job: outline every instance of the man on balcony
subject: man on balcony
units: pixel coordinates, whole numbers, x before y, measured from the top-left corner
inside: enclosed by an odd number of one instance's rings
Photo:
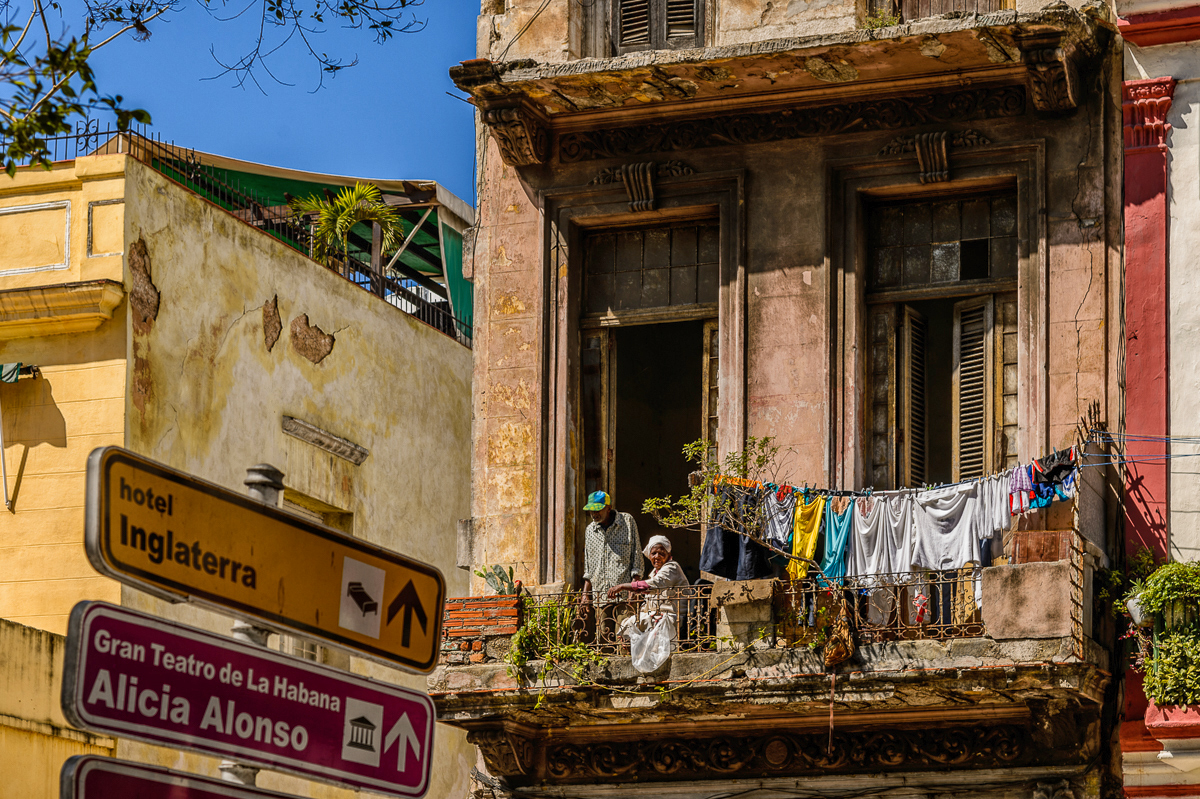
[[[611,588],[643,577],[643,570],[640,539],[635,520],[629,513],[617,512],[612,506],[611,497],[604,491],[595,491],[590,494],[584,508],[591,518],[584,535],[584,570],[582,578],[581,610],[589,616],[594,608],[593,593],[602,604],[597,633],[599,641],[612,643],[618,609],[625,603],[612,603],[607,598]]]

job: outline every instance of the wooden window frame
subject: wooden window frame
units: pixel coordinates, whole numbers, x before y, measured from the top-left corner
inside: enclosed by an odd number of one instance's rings
[[[719,286],[716,309],[689,308],[690,319],[718,317],[720,406],[718,416],[718,453],[723,456],[744,446],[746,426],[746,359],[745,174],[742,169],[657,179],[655,187],[656,211],[630,212],[628,196],[621,184],[598,184],[541,192],[538,199],[545,210],[542,227],[544,265],[540,299],[539,336],[542,340],[542,384],[535,501],[537,508],[536,562],[538,582],[574,584],[581,570],[582,547],[577,545],[585,525],[581,435],[581,419],[579,414],[581,337],[588,330],[581,323],[583,237],[586,230],[714,218],[720,229]],[[672,320],[642,313],[634,320],[613,319],[605,324],[642,323]]]
[[[830,193],[827,238],[831,274],[826,293],[828,316],[833,320],[828,353],[830,392],[828,471],[836,488],[859,488],[870,484],[871,461],[866,432],[870,430],[867,280],[867,205],[877,201],[910,198],[916,201],[1015,188],[1018,206],[1018,265],[1016,281],[999,281],[993,286],[972,286],[962,294],[1017,292],[1017,414],[1016,455],[1024,459],[1046,450],[1049,438],[1049,379],[1045,366],[1049,362],[1048,253],[1046,221],[1038,209],[1045,208],[1046,144],[1042,139],[986,145],[956,153],[952,180],[923,185],[917,159],[882,160],[868,156],[832,160],[826,165]],[[889,302],[924,299],[919,290],[886,296]],[[879,147],[887,143],[887,136],[879,136]]]

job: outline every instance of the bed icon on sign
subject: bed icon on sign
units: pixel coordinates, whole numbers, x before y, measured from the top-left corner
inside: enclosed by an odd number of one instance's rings
[[[364,617],[369,613],[374,613],[378,616],[378,602],[371,597],[364,588],[361,582],[348,582],[347,594],[356,604]]]

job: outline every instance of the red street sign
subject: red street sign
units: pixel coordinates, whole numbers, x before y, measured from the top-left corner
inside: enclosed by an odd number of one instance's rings
[[[61,775],[60,799],[297,799],[283,794],[214,779],[182,773],[155,766],[133,763],[91,755],[70,757],[64,764]]]
[[[77,727],[170,747],[183,747],[309,778],[404,797],[423,797],[428,787],[436,711],[425,693],[372,680],[105,603],[83,601],[74,607],[69,622],[62,695],[63,714]]]

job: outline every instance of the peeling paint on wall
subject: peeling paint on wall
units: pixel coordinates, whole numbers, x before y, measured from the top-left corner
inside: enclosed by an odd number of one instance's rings
[[[139,237],[130,247],[128,259],[131,278],[131,286],[129,292],[129,302],[133,313],[132,320],[135,332],[141,334],[148,333],[157,317],[160,305],[160,294],[152,280],[150,255],[143,237]]]
[[[293,349],[298,353],[315,364],[319,364],[332,350],[335,340],[334,336],[326,333],[314,325],[310,325],[307,314],[302,314],[293,320],[290,326],[290,339]]]
[[[837,83],[851,81],[858,78],[858,71],[853,65],[843,62],[837,63],[818,57],[810,57],[805,62],[805,67],[812,76],[823,81]]]
[[[279,337],[282,329],[282,325],[278,309],[278,296],[276,295],[262,306],[263,320],[264,341],[267,351],[271,352]]]

